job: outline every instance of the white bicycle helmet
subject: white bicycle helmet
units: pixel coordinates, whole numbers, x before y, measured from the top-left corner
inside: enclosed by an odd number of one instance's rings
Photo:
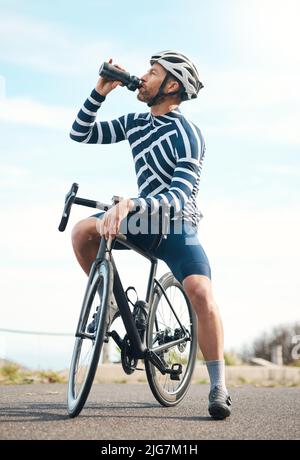
[[[183,84],[184,91],[181,97],[183,101],[193,99],[197,97],[199,91],[203,86],[199,78],[198,72],[194,64],[184,55],[178,52],[170,50],[165,50],[167,51],[162,51],[155,54],[151,57],[150,64],[158,63],[164,67],[167,72],[169,72],[179,80]]]

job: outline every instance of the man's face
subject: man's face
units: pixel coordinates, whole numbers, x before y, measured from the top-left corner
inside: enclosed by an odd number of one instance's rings
[[[141,79],[143,83],[138,93],[137,98],[141,101],[146,103],[152,99],[157,93],[167,73],[167,72],[159,63],[154,63],[145,75]]]

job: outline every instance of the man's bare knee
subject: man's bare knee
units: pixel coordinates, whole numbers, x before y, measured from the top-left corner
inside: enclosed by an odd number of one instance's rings
[[[80,221],[76,223],[72,230],[71,236],[72,240],[72,244],[74,248],[78,248],[83,246],[92,241],[99,242],[100,236],[97,230],[96,225],[96,219],[88,218]]]

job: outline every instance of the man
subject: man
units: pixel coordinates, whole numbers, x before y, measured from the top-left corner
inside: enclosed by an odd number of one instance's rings
[[[175,219],[170,220],[170,226],[180,217],[185,224],[180,236],[170,232],[154,254],[166,262],[176,278],[181,282],[196,313],[198,320],[198,339],[200,348],[206,361],[211,383],[208,411],[214,419],[223,419],[229,416],[231,411],[231,401],[225,385],[225,374],[223,354],[223,328],[219,312],[212,293],[210,264],[196,235],[201,214],[197,207],[196,200],[205,148],[203,137],[199,129],[185,118],[178,109],[181,102],[195,98],[202,87],[196,67],[188,58],[180,53],[168,50],[155,54],[150,61],[151,67],[141,79],[142,83],[137,98],[152,108],[150,112],[139,114],[130,114],[108,122],[95,122],[97,111],[109,93],[122,83],[99,78],[95,88],[82,107],[73,125],[70,136],[74,140],[79,142],[104,144],[128,140],[132,149],[140,197],[124,199],[104,214],[92,216],[77,223],[73,229],[72,240],[75,254],[83,270],[88,274],[99,245],[99,235],[108,238],[118,234],[121,223],[132,213],[142,213],[148,210],[153,214],[163,205],[173,207]],[[194,235],[193,245],[188,244],[187,233]],[[146,239],[139,239],[136,234],[136,244],[148,244]]]

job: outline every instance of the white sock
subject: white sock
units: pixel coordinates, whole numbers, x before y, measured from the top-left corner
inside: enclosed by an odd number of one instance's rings
[[[219,386],[227,393],[228,393],[225,382],[225,364],[224,360],[213,360],[211,361],[205,361],[205,363],[207,367],[210,379],[210,381],[211,389],[215,387],[215,386]]]

